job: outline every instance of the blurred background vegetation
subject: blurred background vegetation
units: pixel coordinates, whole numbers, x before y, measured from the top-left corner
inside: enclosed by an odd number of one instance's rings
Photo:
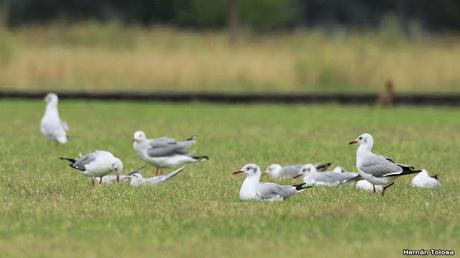
[[[429,1],[425,0],[390,0],[376,1],[352,0],[348,1],[328,0],[135,0],[131,1],[103,0],[0,0],[0,89],[132,91],[252,91],[293,92],[328,91],[376,91],[381,89],[386,80],[393,80],[398,91],[417,92],[459,91],[460,82],[460,2],[452,0]]]

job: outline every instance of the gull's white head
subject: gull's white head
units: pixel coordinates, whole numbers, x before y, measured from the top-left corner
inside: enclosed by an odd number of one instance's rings
[[[265,173],[266,173],[273,177],[278,177],[282,169],[281,165],[277,164],[272,164],[266,169]]]
[[[346,172],[347,171],[343,168],[339,166],[338,166],[334,168],[333,172],[342,173]]]
[[[255,164],[248,164],[244,166],[239,170],[232,173],[234,174],[234,175],[242,173],[246,174],[247,177],[252,176],[261,176],[261,171],[259,167]]]
[[[372,149],[373,145],[373,139],[372,135],[371,135],[367,133],[363,133],[354,140],[349,142],[349,144],[356,144],[356,143],[360,145],[360,146],[364,146],[367,149]]]
[[[51,103],[56,104],[58,103],[58,96],[54,93],[49,93],[44,97],[44,101],[49,104]]]
[[[429,176],[428,171],[426,169],[422,169],[422,170],[419,174],[419,175],[428,176]]]
[[[142,131],[136,131],[133,136],[133,142],[138,142],[142,141],[146,139],[146,134]]]
[[[117,175],[118,175],[122,172],[123,168],[123,163],[117,158],[115,158],[114,163],[113,161],[112,166]]]
[[[317,171],[316,167],[312,164],[306,164],[300,169],[299,174],[294,177],[295,178],[297,178],[303,175],[306,176],[312,173],[316,173]]]

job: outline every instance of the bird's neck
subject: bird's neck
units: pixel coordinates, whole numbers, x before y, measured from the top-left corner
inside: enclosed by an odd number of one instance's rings
[[[247,176],[244,181],[242,187],[251,187],[251,186],[256,184],[260,182],[260,177],[262,176],[258,175],[253,175],[251,176]]]
[[[47,104],[46,109],[46,113],[53,113],[57,114],[58,112],[57,103],[53,102],[51,102]]]

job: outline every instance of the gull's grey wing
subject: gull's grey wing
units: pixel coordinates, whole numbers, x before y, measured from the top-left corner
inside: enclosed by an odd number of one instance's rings
[[[154,177],[150,179],[149,178],[149,183],[152,184],[159,184],[164,182],[168,180],[182,172],[185,167],[182,167],[172,172],[165,175]]]
[[[184,149],[196,143],[195,137],[193,137],[187,140],[177,142],[174,138],[164,137],[153,139],[149,140],[149,147],[147,150],[147,154],[151,157],[155,157],[170,156],[176,154],[187,154],[188,152]]]
[[[392,160],[386,157],[377,155],[368,155],[363,161],[360,165],[359,169],[365,173],[369,174],[375,177],[382,177],[387,175],[388,174],[399,173],[403,171],[403,168],[401,167]]]
[[[297,190],[292,186],[281,186],[277,184],[273,183],[261,183],[258,188],[257,191],[258,196],[262,199],[270,199],[277,198],[281,197],[282,199],[286,199],[293,195],[297,193]]]
[[[85,166],[97,159],[97,154],[96,152],[92,152],[82,156],[82,157],[77,160],[76,161],[76,162],[72,164],[72,167],[78,169],[82,171],[84,171],[86,170]]]
[[[289,165],[282,168],[281,173],[287,175],[291,177],[293,177],[299,174],[300,170],[302,167],[302,165],[298,164],[294,164],[296,165]]]
[[[319,173],[315,179],[315,181],[318,181],[330,184],[340,183],[338,184],[346,183],[353,179],[357,177],[357,175],[352,173],[348,173],[330,172],[322,172],[324,173]]]

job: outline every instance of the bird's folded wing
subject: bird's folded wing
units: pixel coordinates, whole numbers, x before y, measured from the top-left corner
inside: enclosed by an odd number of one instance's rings
[[[93,152],[88,154],[87,154],[83,156],[79,159],[72,165],[73,167],[78,169],[82,171],[84,171],[86,170],[85,166],[92,162],[96,160],[97,156],[97,153]]]
[[[282,171],[282,174],[288,175],[292,177],[298,175],[302,167],[302,165],[290,165],[282,168],[281,173]]]
[[[369,174],[375,177],[382,177],[390,175],[396,175],[402,172],[404,170],[393,161],[389,158],[382,156],[376,155],[372,155],[366,157],[362,162],[359,168],[362,171],[367,174]]]
[[[271,199],[277,197],[287,198],[288,197],[296,193],[297,192],[294,187],[290,186],[281,186],[277,184],[273,183],[261,183],[258,188],[257,190],[258,194],[259,197],[263,199]]]
[[[182,150],[185,148],[175,143],[165,143],[157,142],[153,144],[150,144],[150,146],[147,150],[147,153],[149,157],[156,157],[171,156],[175,154],[186,154],[186,151]]]

